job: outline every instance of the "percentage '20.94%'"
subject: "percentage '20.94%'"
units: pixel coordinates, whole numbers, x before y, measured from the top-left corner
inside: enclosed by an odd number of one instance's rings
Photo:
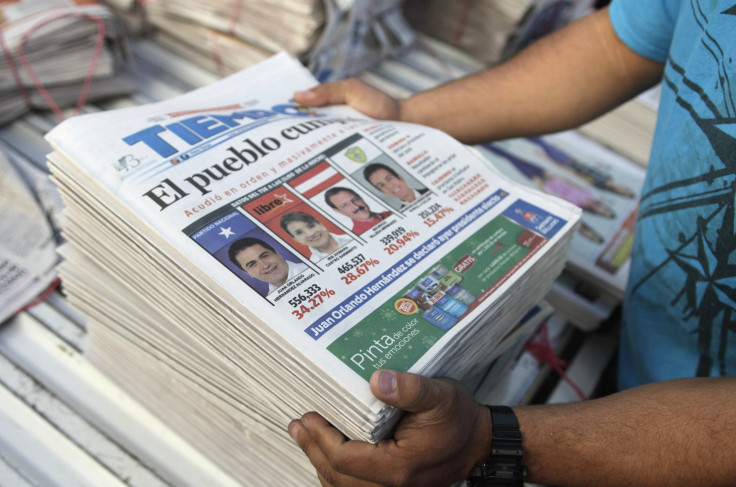
[[[404,233],[400,236],[396,238],[389,244],[384,247],[384,251],[391,255],[398,251],[410,242],[415,238],[419,236],[419,232],[411,230]]]

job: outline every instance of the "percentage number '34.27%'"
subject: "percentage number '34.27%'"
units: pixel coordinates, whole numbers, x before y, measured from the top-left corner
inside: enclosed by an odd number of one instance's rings
[[[328,289],[323,289],[318,285],[313,285],[298,294],[287,302],[297,309],[292,310],[292,314],[298,318],[296,319],[302,319],[305,315],[314,310],[322,304],[328,299],[336,294],[334,290]]]

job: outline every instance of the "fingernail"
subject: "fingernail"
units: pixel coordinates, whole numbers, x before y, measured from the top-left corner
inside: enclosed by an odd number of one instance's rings
[[[294,422],[289,425],[288,430],[288,431],[290,435],[294,441],[298,442],[298,429],[297,425]]]
[[[379,380],[379,389],[381,393],[385,395],[389,395],[396,390],[396,379],[395,374],[389,371],[384,371],[380,373]]]
[[[304,99],[306,99],[314,97],[314,93],[310,90],[306,91],[299,91],[295,92],[295,96],[298,96]]]

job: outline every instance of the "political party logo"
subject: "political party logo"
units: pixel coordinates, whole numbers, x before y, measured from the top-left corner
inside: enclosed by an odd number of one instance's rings
[[[345,156],[351,160],[358,163],[363,163],[367,161],[367,156],[365,152],[364,152],[362,148],[355,146],[357,147],[352,147],[346,150]]]

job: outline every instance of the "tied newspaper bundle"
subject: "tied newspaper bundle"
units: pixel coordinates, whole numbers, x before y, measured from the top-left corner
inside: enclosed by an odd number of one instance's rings
[[[414,40],[414,33],[402,16],[402,0],[232,0],[224,1],[158,0],[154,2],[137,2],[133,0],[104,0],[124,16],[133,30],[145,30],[143,25],[150,25],[157,41],[172,51],[208,70],[224,75],[233,73],[264,60],[279,51],[287,51],[302,60],[320,80],[338,79],[354,75],[384,58],[407,48]]]
[[[530,43],[582,14],[591,11],[593,2],[589,0],[469,0],[451,2],[440,0],[407,0],[405,10],[407,19],[417,30],[452,44],[485,64],[495,64],[511,56]]]
[[[121,70],[125,39],[123,33],[109,9],[90,0],[86,1],[33,0],[24,2],[14,0],[0,4],[0,46],[3,54],[0,58],[0,124],[9,122],[32,108],[52,109],[59,119],[63,119],[62,108],[73,106],[79,111],[88,100],[130,93],[131,84],[126,74]]]
[[[229,74],[266,59],[276,52],[283,50],[299,55],[309,51],[317,42],[324,25],[326,13],[323,0],[291,0],[286,2],[269,0],[243,1],[239,0],[208,2],[196,2],[189,0],[162,0],[142,5],[142,15],[153,26],[157,41],[183,56],[210,70],[223,74]]]
[[[389,435],[400,413],[373,398],[367,381],[375,369],[390,368],[461,378],[481,376],[526,312],[545,295],[564,266],[569,243],[581,217],[578,207],[505,179],[475,152],[436,130],[410,124],[371,120],[345,106],[306,109],[291,103],[293,92],[315,86],[316,79],[292,57],[282,53],[252,68],[185,95],[155,104],[87,115],[65,121],[46,135],[54,150],[48,161],[66,205],[64,262],[60,270],[70,302],[88,316],[89,359],[231,475],[257,485],[317,483],[311,466],[284,430],[289,421],[308,411],[318,411],[349,437],[373,442]]]

